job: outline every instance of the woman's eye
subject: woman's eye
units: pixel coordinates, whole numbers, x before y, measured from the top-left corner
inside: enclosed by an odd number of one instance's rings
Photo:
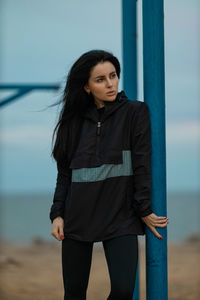
[[[100,78],[96,80],[98,81],[96,82],[101,82],[105,79],[102,78]],[[114,74],[111,74],[111,78],[112,78],[116,77],[116,73],[112,73]]]

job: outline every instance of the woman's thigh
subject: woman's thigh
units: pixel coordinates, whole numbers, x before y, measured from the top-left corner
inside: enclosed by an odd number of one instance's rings
[[[138,239],[137,235],[123,235],[125,236],[120,236],[109,240],[103,241],[103,245],[109,272],[111,285],[111,293],[108,299],[132,299],[132,295],[134,290],[136,275],[138,259]]]
[[[83,299],[87,289],[92,258],[93,246],[93,242],[84,242],[71,239],[66,237],[62,242],[62,264],[63,280],[65,291],[65,295],[83,295],[83,298],[80,297],[80,299]]]

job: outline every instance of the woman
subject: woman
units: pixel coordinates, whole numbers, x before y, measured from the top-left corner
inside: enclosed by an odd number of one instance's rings
[[[57,163],[58,170],[56,187],[50,213],[52,228],[51,233],[57,240],[62,241],[62,266],[65,294],[64,299],[86,299],[86,295],[91,264],[93,246],[94,242],[102,241],[109,272],[111,284],[111,290],[107,300],[125,299],[132,299],[134,289],[138,257],[138,235],[144,235],[146,224],[157,237],[162,238],[155,227],[165,227],[168,223],[168,218],[159,216],[153,213],[150,198],[150,158],[151,150],[149,113],[146,103],[137,100],[132,101],[127,98],[124,91],[118,92],[118,83],[120,76],[120,65],[118,59],[111,53],[100,50],[92,50],[82,55],[73,65],[68,75],[63,97],[61,101],[63,105],[53,136],[57,129],[57,135],[52,154]]]

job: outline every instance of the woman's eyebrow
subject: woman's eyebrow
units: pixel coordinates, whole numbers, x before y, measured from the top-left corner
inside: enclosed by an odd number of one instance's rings
[[[95,78],[95,79],[101,77],[105,77],[105,75],[100,75],[96,77]],[[116,73],[117,72],[113,71],[108,74]]]

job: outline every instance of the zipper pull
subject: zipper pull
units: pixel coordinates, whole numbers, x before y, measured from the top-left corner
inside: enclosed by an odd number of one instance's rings
[[[97,121],[97,135],[100,135],[101,124],[100,120],[98,123]]]

